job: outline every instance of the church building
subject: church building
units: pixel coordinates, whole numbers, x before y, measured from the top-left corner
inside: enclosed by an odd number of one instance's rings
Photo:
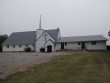
[[[32,51],[39,52],[43,49],[46,52],[50,52],[64,50],[106,50],[106,44],[107,38],[103,37],[105,36],[99,35],[83,36],[77,36],[65,37],[61,37],[60,29],[58,27],[57,29],[45,30],[41,27],[41,16],[40,18],[39,29],[38,29],[35,31],[18,32],[15,32],[10,35],[6,40],[7,41],[4,41],[2,45],[3,51],[3,52],[16,51],[20,52],[25,51],[26,48],[30,48],[31,50]]]

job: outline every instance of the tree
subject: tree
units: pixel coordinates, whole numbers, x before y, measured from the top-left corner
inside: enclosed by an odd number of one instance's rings
[[[110,38],[110,32],[109,30],[108,35]]]
[[[8,35],[0,35],[0,52],[2,52],[2,44],[8,37]]]

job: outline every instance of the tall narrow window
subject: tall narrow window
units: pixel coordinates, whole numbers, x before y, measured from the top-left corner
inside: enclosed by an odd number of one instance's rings
[[[65,46],[67,46],[67,43],[65,43]]]
[[[80,45],[80,42],[78,42],[78,45]]]
[[[92,45],[96,45],[96,41],[92,41]]]
[[[9,45],[7,45],[7,48],[9,48]]]

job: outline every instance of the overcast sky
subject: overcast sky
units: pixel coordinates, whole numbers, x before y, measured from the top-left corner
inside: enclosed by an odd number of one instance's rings
[[[58,27],[60,28],[62,37],[63,36],[73,36],[92,35],[103,35],[108,38],[107,34],[110,29],[110,0],[0,0],[0,34],[6,34],[10,35],[12,32],[31,31],[35,30],[39,28],[39,23],[40,13],[42,16],[42,28],[45,29],[54,29]]]

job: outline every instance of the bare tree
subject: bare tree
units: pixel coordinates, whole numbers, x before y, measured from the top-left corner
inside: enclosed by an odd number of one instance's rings
[[[2,44],[8,37],[8,35],[0,35],[0,53],[2,50]]]
[[[109,30],[108,35],[110,38],[110,32]]]

